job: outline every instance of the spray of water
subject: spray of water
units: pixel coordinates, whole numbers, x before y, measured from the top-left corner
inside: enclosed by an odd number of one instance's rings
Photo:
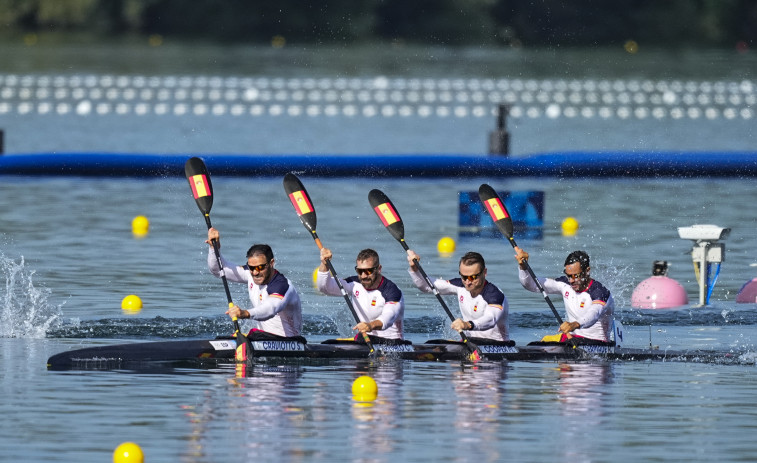
[[[35,287],[33,280],[34,271],[26,268],[23,257],[17,262],[0,254],[0,272],[5,281],[4,287],[0,287],[0,337],[18,337],[41,338],[45,337],[48,330],[59,326],[62,311],[60,306],[56,306],[48,302],[49,289],[42,287]]]

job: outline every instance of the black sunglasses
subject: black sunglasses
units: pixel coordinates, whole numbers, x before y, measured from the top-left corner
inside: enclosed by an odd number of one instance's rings
[[[269,263],[268,262],[263,264],[253,266],[249,265],[248,266],[248,267],[251,272],[254,270],[258,272],[260,272],[264,270],[268,267]]]
[[[372,275],[376,270],[379,267],[377,266],[369,268],[359,268],[355,265],[355,270],[358,274],[362,274],[364,273],[368,276]]]

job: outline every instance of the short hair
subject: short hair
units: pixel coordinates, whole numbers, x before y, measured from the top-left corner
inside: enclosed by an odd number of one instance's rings
[[[480,264],[482,269],[486,268],[485,261],[482,255],[476,252],[468,252],[462,256],[459,263],[462,264],[469,265]]]
[[[375,264],[376,266],[380,265],[379,255],[374,249],[367,248],[360,251],[357,256],[356,261],[363,261],[371,258],[375,260]]]
[[[568,255],[565,261],[565,266],[567,266],[577,262],[579,263],[582,271],[584,271],[590,267],[590,259],[588,254],[584,251],[579,250],[573,252]]]
[[[269,262],[274,259],[273,251],[269,245],[265,244],[255,244],[248,249],[246,256],[248,259],[256,255],[261,255],[265,256],[267,261]]]

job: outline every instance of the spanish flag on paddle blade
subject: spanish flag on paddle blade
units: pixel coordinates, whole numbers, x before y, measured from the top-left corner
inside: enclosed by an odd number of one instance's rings
[[[288,195],[299,217],[300,216],[309,213],[313,212],[313,208],[306,194],[302,191],[296,191]]]
[[[374,208],[377,214],[385,226],[389,226],[401,220],[398,215],[390,203],[386,202],[379,205]]]
[[[208,181],[206,175],[202,174],[191,176],[190,181],[191,188],[195,199],[212,195],[210,188],[208,186]]]
[[[498,197],[488,199],[485,203],[489,213],[492,217],[495,222],[499,220],[505,219],[509,217],[507,211],[502,203]]]

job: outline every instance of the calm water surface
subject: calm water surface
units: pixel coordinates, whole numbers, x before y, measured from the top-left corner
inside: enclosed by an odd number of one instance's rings
[[[504,239],[458,237],[458,191],[475,191],[483,181],[500,190],[538,190],[546,192],[544,239],[517,241],[532,254],[531,264],[538,275],[557,276],[566,253],[585,248],[592,257],[593,275],[613,290],[629,345],[713,349],[734,353],[734,365],[660,362],[585,363],[529,362],[464,364],[376,361],[257,365],[245,379],[226,369],[141,372],[47,372],[44,361],[54,353],[85,346],[163,339],[203,338],[230,333],[222,284],[206,273],[205,225],[184,179],[0,178],[0,261],[5,285],[0,288],[0,414],[0,461],[107,462],[118,443],[134,440],[142,447],[149,461],[214,462],[243,458],[265,461],[543,461],[557,459],[581,462],[640,461],[752,461],[757,453],[754,399],[755,305],[733,303],[739,288],[757,274],[755,215],[751,209],[757,198],[752,179],[588,179],[584,180],[481,178],[415,179],[319,179],[300,173],[318,212],[318,235],[334,251],[336,271],[347,277],[359,250],[369,245],[380,252],[385,273],[406,292],[407,336],[417,342],[453,334],[436,299],[412,289],[402,248],[382,227],[367,203],[368,190],[379,187],[393,200],[405,222],[407,243],[420,254],[431,276],[454,276],[459,256],[470,248],[486,256],[489,276],[509,297],[512,337],[522,345],[556,329],[554,319],[540,296],[521,289],[511,247]],[[282,117],[236,118],[104,116],[74,117],[1,115],[8,152],[67,151],[171,152],[484,152],[490,119],[393,118],[309,119]],[[213,224],[221,230],[224,255],[238,262],[252,242],[268,242],[276,252],[277,267],[299,286],[305,306],[305,335],[312,341],[350,334],[351,318],[341,299],[321,296],[312,288],[312,273],[318,264],[318,250],[292,210],[279,179],[214,177]],[[570,149],[755,149],[751,121],[541,119],[516,121],[513,129],[517,153]],[[633,77],[697,79],[696,59],[686,54],[678,76],[666,68],[636,67],[625,59],[608,69],[574,55],[564,57],[573,74],[558,71],[547,56],[437,55],[425,71],[408,66],[348,67],[310,66],[315,76],[387,74],[440,77],[453,68],[461,75],[539,78]],[[675,228],[704,222],[731,228],[723,267],[709,307],[699,309],[689,242],[679,239]],[[631,293],[659,258],[671,262],[670,276],[686,287],[691,305],[672,311],[641,311],[630,308]],[[195,73],[300,77],[307,69],[283,65],[273,56],[260,61],[262,68],[199,65]],[[741,62],[705,54],[701,79],[754,80]],[[371,404],[354,403],[349,392],[355,378],[366,373],[378,382],[379,398]],[[71,74],[48,60],[35,61],[21,52],[10,72]],[[191,74],[178,51],[173,61],[155,60],[155,74]],[[146,73],[116,62],[104,69],[95,61],[78,63],[82,72]],[[141,213],[150,219],[150,234],[142,240],[131,236],[130,220]],[[119,303],[128,294],[139,294],[145,306],[138,314],[123,313]],[[439,255],[435,245],[442,236],[456,237],[458,247],[453,257]],[[582,225],[576,237],[562,237],[559,224],[570,215]],[[246,302],[244,290],[232,286],[235,301]],[[480,71],[458,64],[464,58],[481,65]],[[519,74],[514,65],[523,60],[533,63]],[[207,55],[205,48],[196,50],[195,63]]]

